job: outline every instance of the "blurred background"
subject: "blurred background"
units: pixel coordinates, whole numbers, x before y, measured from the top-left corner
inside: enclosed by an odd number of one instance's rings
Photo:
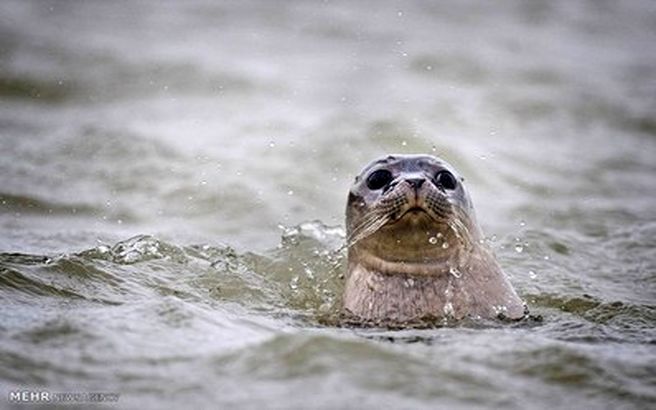
[[[0,380],[6,389],[39,386],[61,390],[104,389],[123,393],[119,405],[157,408],[182,404],[293,407],[463,407],[553,408],[583,405],[598,408],[642,408],[655,399],[656,319],[656,4],[652,1],[357,1],[50,1],[4,0],[0,5],[0,253],[0,355],[3,359]],[[338,300],[345,200],[352,179],[369,160],[387,153],[430,153],[450,161],[465,177],[484,231],[522,297],[546,320],[536,328],[449,328],[405,335],[382,331],[383,337],[423,343],[381,343],[376,332],[324,329],[314,315]]]

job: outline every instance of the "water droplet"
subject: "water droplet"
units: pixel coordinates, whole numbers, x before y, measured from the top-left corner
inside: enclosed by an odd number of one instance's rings
[[[496,305],[491,307],[494,309],[496,315],[502,314],[506,314],[507,310],[508,310],[506,306],[504,305]]]
[[[434,152],[437,152],[437,148],[434,144],[431,149],[433,153]]]
[[[455,268],[451,267],[449,270],[449,273],[456,278],[458,278],[458,279],[462,277],[462,273]]]
[[[290,190],[286,193],[290,196],[293,196],[294,195],[294,191],[292,190]]]
[[[200,184],[203,185],[207,185],[207,181],[205,180],[201,180]]]
[[[434,243],[435,245],[438,241],[436,237],[430,237],[428,240],[429,243],[434,245]]]
[[[537,278],[537,274],[533,271],[532,270],[528,272],[529,276],[531,279],[535,279]]]
[[[268,145],[269,145],[270,148],[274,148],[276,145],[275,141],[271,140]]]
[[[523,245],[521,243],[517,243],[516,245],[515,243],[514,250],[518,253],[522,253],[524,249]]]
[[[444,242],[443,244],[442,242],[442,248],[444,249],[448,249],[449,247],[449,246],[448,242]]]
[[[548,260],[551,258],[547,255],[545,255],[544,258],[544,260]]]
[[[403,140],[401,143],[402,146],[407,146],[407,141]]]
[[[439,231],[436,235],[436,239],[437,237],[438,239],[443,237],[443,234],[440,232]]]
[[[424,68],[428,71],[431,71],[433,67],[431,66],[433,65],[428,65]]]
[[[398,18],[399,17],[402,17],[403,15],[403,11],[399,10],[397,13]]]
[[[519,225],[521,226],[519,227],[523,227],[526,226],[526,222],[524,220],[520,220]]]

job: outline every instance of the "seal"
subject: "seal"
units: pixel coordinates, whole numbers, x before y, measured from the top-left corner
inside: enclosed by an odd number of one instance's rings
[[[382,323],[404,323],[433,318],[449,319],[502,317],[518,320],[525,315],[525,305],[510,284],[492,252],[486,245],[477,222],[470,197],[464,185],[464,180],[450,164],[436,157],[428,155],[392,155],[372,161],[356,178],[349,192],[346,213],[348,260],[343,305],[346,314],[367,321]]]

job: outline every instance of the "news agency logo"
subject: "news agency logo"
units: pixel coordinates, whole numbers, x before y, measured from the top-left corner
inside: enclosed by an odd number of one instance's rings
[[[32,404],[45,403],[90,403],[117,402],[119,398],[120,394],[111,392],[52,392],[44,390],[18,390],[8,392],[8,401],[11,403],[28,403]]]
[[[44,391],[11,391],[8,398],[9,402],[14,403],[51,403],[51,397],[50,392]]]

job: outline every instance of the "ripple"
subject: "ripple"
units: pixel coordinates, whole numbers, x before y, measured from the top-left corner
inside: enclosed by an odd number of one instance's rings
[[[72,216],[76,215],[85,216],[93,215],[99,212],[99,209],[87,204],[63,204],[49,201],[26,195],[17,195],[9,193],[0,192],[0,212],[21,213],[55,215],[67,215]],[[125,220],[131,219],[124,215]]]
[[[26,99],[33,102],[50,103],[50,104],[61,103],[72,98],[78,91],[77,86],[68,81],[40,79],[27,77],[9,76],[5,76],[0,77],[0,98],[7,99]]]
[[[67,299],[85,299],[84,296],[72,290],[54,285],[45,283],[37,277],[1,266],[0,269],[0,286],[4,288],[10,288],[25,293],[37,296],[55,296]]]

